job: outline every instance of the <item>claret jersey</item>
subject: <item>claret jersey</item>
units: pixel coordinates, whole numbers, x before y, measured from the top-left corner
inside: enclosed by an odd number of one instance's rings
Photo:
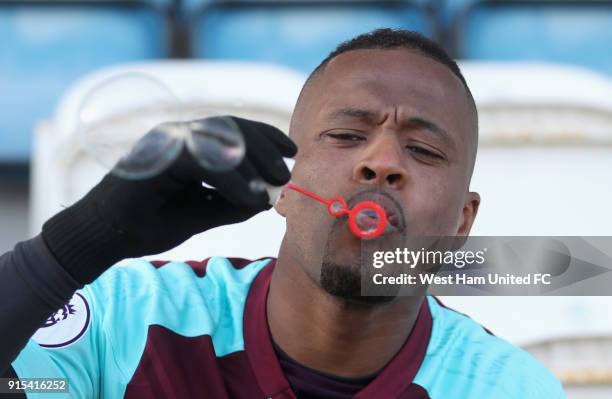
[[[269,333],[265,312],[266,300],[275,259],[251,261],[214,257],[202,262],[151,263],[144,260],[135,260],[126,265],[112,267],[93,283],[78,291],[62,309],[58,309],[36,333],[11,365],[20,378],[57,377],[67,378],[70,392],[63,397],[86,398],[236,398],[287,399],[296,397],[281,367]],[[559,382],[529,354],[492,335],[468,317],[446,308],[433,297],[428,297],[423,302],[412,332],[402,348],[380,373],[353,397],[358,398],[446,399],[467,398],[559,399],[566,398]],[[48,394],[32,394],[27,397],[47,399]]]

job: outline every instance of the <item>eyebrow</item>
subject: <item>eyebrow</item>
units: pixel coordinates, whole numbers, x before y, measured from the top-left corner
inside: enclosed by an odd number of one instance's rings
[[[438,125],[431,121],[418,117],[412,117],[401,123],[403,125],[409,125],[423,128],[435,134],[445,140],[451,141],[452,143],[452,138],[448,132],[444,129]]]
[[[375,112],[368,110],[349,107],[347,108],[343,108],[335,111],[331,113],[332,119],[345,116],[362,120],[366,122],[374,122],[377,116]]]
[[[444,129],[432,121],[419,117],[410,117],[410,118],[400,121],[400,126],[404,126],[422,128],[433,134],[437,137],[442,139],[450,143],[454,142],[450,134]],[[348,107],[331,112],[331,118],[344,117],[348,117],[358,119],[364,122],[372,124],[379,120],[380,118],[379,114],[371,110]]]

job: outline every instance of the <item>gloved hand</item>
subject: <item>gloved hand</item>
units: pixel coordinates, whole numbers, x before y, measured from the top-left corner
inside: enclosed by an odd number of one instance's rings
[[[297,151],[295,144],[283,133],[275,127],[262,123],[235,117],[231,117],[243,133],[246,148],[244,160],[234,169],[226,172],[215,172],[202,168],[184,146],[178,158],[162,174],[142,180],[127,180],[110,173],[78,202],[57,214],[43,225],[42,236],[47,245],[62,266],[80,283],[87,284],[94,280],[110,266],[122,259],[147,255],[171,249],[196,234],[215,227],[241,222],[270,207],[267,192],[253,192],[248,184],[256,178],[277,186],[286,184],[291,177],[282,157],[293,157]],[[201,186],[202,182],[216,188],[212,189]],[[141,140],[147,140],[150,133]]]

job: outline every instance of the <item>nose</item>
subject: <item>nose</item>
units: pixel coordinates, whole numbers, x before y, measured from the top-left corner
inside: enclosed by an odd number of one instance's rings
[[[376,185],[387,188],[399,190],[403,188],[406,183],[408,175],[404,165],[404,153],[400,143],[396,135],[391,133],[381,133],[371,140],[360,159],[355,166],[353,170],[353,179],[358,182],[363,184]]]

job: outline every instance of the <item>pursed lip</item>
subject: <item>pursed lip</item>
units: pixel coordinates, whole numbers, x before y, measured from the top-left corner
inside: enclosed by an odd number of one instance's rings
[[[385,212],[388,222],[388,226],[402,232],[404,226],[403,219],[401,216],[401,211],[399,210],[395,200],[388,194],[378,191],[374,192],[366,192],[357,194],[349,200],[349,207],[352,208],[358,203],[364,201],[372,201],[380,205]]]

